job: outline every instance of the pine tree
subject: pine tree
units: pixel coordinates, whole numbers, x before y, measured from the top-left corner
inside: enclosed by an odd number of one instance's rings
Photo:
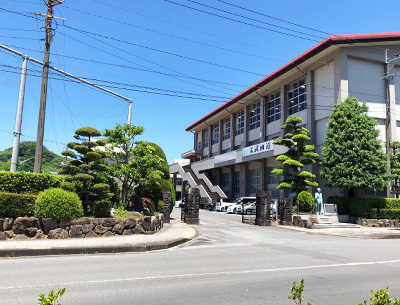
[[[305,142],[311,139],[306,135],[309,131],[304,127],[297,125],[303,122],[301,118],[296,116],[291,116],[286,120],[285,124],[279,128],[284,129],[288,132],[281,139],[277,139],[272,144],[281,145],[287,147],[288,151],[284,154],[277,157],[276,160],[283,162],[284,167],[288,169],[282,168],[273,169],[272,173],[283,176],[286,178],[279,183],[278,189],[288,189],[296,192],[296,196],[294,199],[295,202],[300,192],[307,191],[310,186],[318,186],[318,184],[309,180],[309,178],[315,178],[315,175],[307,171],[303,170],[303,166],[317,162],[313,159],[319,155],[311,151],[315,149],[313,145],[306,145]]]
[[[94,148],[103,146],[107,143],[101,139],[94,141],[90,141],[94,137],[101,136],[101,132],[94,128],[90,127],[83,127],[76,130],[74,138],[81,142],[71,142],[67,144],[67,147],[73,150],[62,151],[62,155],[70,157],[72,159],[66,167],[61,169],[58,173],[67,175],[66,180],[61,186],[63,189],[75,191],[81,199],[85,213],[89,211],[98,216],[108,216],[111,205],[110,198],[115,194],[109,193],[109,186],[106,182],[102,174],[109,171],[108,163],[103,159],[107,156],[105,152]]]
[[[377,123],[375,119],[367,117],[368,109],[364,100],[361,105],[357,99],[348,97],[342,102],[335,105],[331,114],[324,145],[322,149],[322,168],[320,172],[321,176],[327,181],[329,186],[344,188],[348,191],[350,197],[354,196],[354,189],[384,190],[386,186],[386,183],[393,177],[387,173],[387,160],[382,148],[382,144],[378,137],[380,132],[376,127]]]

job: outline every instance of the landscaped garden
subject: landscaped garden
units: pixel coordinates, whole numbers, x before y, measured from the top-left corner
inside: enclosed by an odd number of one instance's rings
[[[0,172],[0,240],[4,239],[90,237],[152,233],[162,229],[164,204],[162,200],[162,192],[171,192],[171,202],[175,202],[175,193],[170,179],[169,168],[165,155],[161,148],[153,143],[134,141],[134,137],[143,133],[143,127],[138,127],[128,124],[117,124],[114,130],[106,130],[104,134],[92,127],[84,127],[76,130],[74,137],[76,141],[68,143],[68,149],[61,154],[69,158],[68,164],[59,171],[59,176],[48,174],[35,174],[27,172]]]

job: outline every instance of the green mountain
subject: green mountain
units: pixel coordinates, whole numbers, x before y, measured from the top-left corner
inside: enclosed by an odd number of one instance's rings
[[[18,171],[29,171],[33,172],[34,164],[34,158],[36,147],[36,142],[31,141],[20,142],[18,162],[22,162],[30,158],[31,159],[19,165]],[[60,156],[50,151],[43,145],[42,166],[42,173],[57,172],[61,167],[61,162],[65,162],[65,157]],[[0,152],[0,171],[9,171],[10,169],[12,153],[12,147]]]

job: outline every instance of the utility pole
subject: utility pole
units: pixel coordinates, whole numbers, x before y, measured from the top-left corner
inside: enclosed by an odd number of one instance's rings
[[[43,64],[43,68],[42,81],[40,103],[39,115],[37,136],[34,169],[34,173],[41,173],[42,160],[43,142],[44,131],[47,89],[48,74],[49,66],[50,46],[52,39],[52,31],[51,24],[53,18],[62,19],[53,16],[53,7],[64,2],[64,0],[48,0],[48,10],[46,15],[35,13],[35,15],[40,15],[45,17],[45,29],[46,33],[45,42],[45,46]]]
[[[13,148],[11,163],[10,172],[17,172],[18,163],[18,157],[20,140],[21,130],[22,118],[24,99],[27,68],[28,57],[23,55],[23,61],[20,86],[18,104],[16,122],[14,135]]]
[[[392,140],[392,127],[391,114],[394,109],[395,105],[395,101],[390,100],[394,97],[394,92],[390,92],[394,89],[392,85],[393,75],[390,74],[391,68],[394,68],[390,64],[391,62],[400,58],[400,54],[397,54],[395,58],[391,59],[388,58],[388,51],[386,48],[385,53],[385,76],[384,76],[386,84],[386,120],[385,124],[386,134],[386,143],[387,165],[387,172],[391,174],[391,169],[390,160],[392,152],[391,142]],[[389,198],[393,197],[391,191],[392,181],[389,181],[387,185],[387,197]]]

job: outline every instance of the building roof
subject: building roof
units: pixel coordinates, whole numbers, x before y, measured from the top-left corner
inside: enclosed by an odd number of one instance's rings
[[[346,44],[363,43],[376,42],[395,41],[400,40],[400,32],[391,32],[387,33],[358,34],[336,35],[332,35],[325,39],[308,50],[286,64],[270,74],[258,82],[237,95],[200,119],[186,128],[186,131],[190,131],[195,127],[226,108],[233,104],[247,95],[251,94],[262,86],[270,82],[314,56],[324,50],[333,45]]]

